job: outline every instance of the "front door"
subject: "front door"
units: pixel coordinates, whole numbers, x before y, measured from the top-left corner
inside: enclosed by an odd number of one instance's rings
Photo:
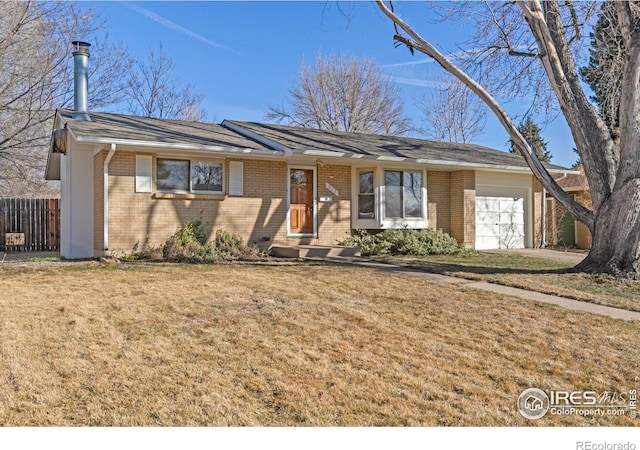
[[[312,234],[314,230],[313,223],[313,170],[309,169],[300,169],[290,168],[290,234]]]

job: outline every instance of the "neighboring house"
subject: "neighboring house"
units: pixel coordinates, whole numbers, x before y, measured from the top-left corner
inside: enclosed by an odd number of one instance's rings
[[[574,247],[582,249],[589,249],[591,246],[591,234],[588,228],[583,224],[575,220],[573,216],[552,197],[547,197],[547,244],[551,246]],[[575,200],[587,208],[591,208],[591,196],[587,180],[582,166],[578,166],[573,173],[555,174],[554,177],[559,185]]]
[[[221,228],[267,248],[274,244],[335,244],[356,229],[381,230],[392,228],[440,228],[467,247],[478,249],[530,247],[541,245],[543,190],[520,156],[474,145],[436,142],[409,138],[336,132],[225,120],[221,125],[156,119],[88,111],[88,43],[74,40],[74,111],[57,110],[46,169],[46,179],[61,181],[61,256],[68,258],[88,258],[112,252],[127,252],[163,242],[187,222],[201,220],[210,237]],[[548,165],[550,173],[565,174],[569,169]]]
[[[221,228],[265,247],[275,244],[335,244],[355,229],[383,230],[389,228],[441,228],[466,246],[475,249],[531,247],[541,244],[542,190],[521,157],[476,145],[435,142],[409,138],[335,132],[225,120],[221,125],[175,121],[91,112],[89,121],[72,118],[73,111],[57,111],[47,167],[46,179],[61,181],[61,255],[68,258],[94,257],[113,251],[127,252],[148,244],[159,245],[188,221],[200,219],[211,234]],[[567,169],[549,165],[550,172],[565,173]]]

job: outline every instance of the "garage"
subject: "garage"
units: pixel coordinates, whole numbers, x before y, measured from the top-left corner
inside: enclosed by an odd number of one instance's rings
[[[525,248],[526,244],[526,203],[527,189],[478,186],[476,190],[476,242],[475,246],[477,250],[492,249]]]

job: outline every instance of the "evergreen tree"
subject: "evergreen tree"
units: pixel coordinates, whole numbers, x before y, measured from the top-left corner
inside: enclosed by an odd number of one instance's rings
[[[519,132],[521,133],[535,152],[536,155],[541,162],[550,162],[551,157],[551,153],[547,148],[547,142],[543,140],[540,134],[541,130],[539,126],[528,116],[518,127]],[[509,140],[510,147],[509,152],[517,154],[519,153],[513,141]]]
[[[615,2],[606,2],[602,4],[599,17],[590,35],[590,56],[588,65],[580,69],[580,74],[583,80],[588,83],[594,95],[589,98],[597,105],[600,115],[605,121],[611,132],[612,136],[617,136],[620,96],[622,81],[622,62],[627,54],[624,47],[622,33],[618,24]],[[633,20],[636,27],[640,25],[640,14],[636,8],[632,8]]]

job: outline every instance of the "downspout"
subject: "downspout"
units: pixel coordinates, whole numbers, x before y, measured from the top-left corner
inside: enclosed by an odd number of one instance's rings
[[[108,249],[108,189],[109,185],[108,180],[109,171],[108,170],[109,164],[116,150],[116,144],[112,143],[103,165],[103,250],[107,251]]]
[[[541,235],[541,248],[547,248],[546,239],[546,216],[547,212],[546,211],[547,207],[546,200],[546,190],[547,189],[543,188],[542,193],[542,206]]]

